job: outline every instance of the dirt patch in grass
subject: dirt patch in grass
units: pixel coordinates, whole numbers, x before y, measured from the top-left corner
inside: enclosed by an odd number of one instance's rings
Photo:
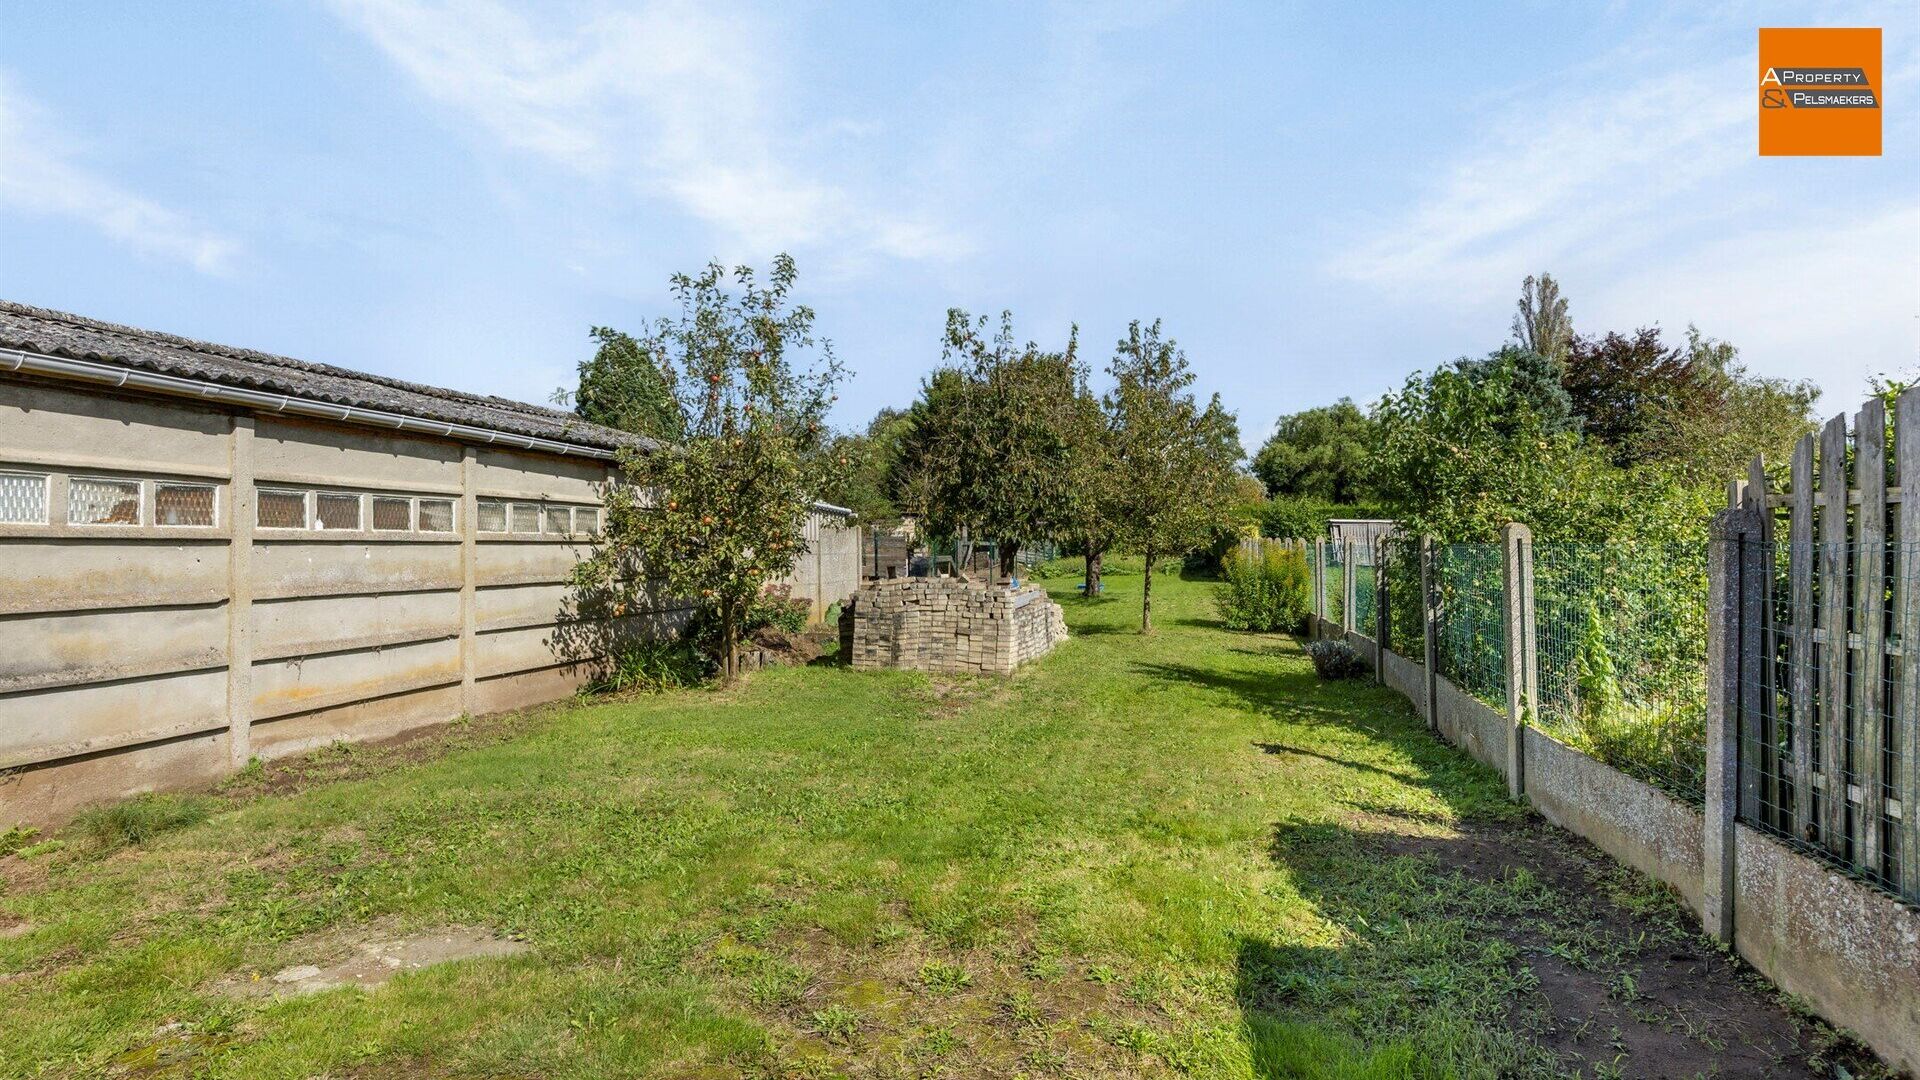
[[[1436,872],[1486,882],[1512,882],[1519,876],[1532,878],[1534,902],[1524,914],[1490,911],[1467,913],[1479,929],[1510,942],[1536,979],[1544,1010],[1515,1001],[1512,1021],[1574,1069],[1600,1076],[1832,1077],[1840,1064],[1856,1078],[1885,1075],[1873,1055],[1824,1026],[1795,1013],[1763,978],[1694,931],[1687,913],[1660,886],[1614,863],[1588,843],[1534,819],[1517,825],[1481,824],[1450,838],[1378,832],[1374,841],[1384,853],[1432,861]]]
[[[215,984],[219,992],[242,998],[286,998],[350,986],[370,990],[401,974],[436,965],[478,958],[519,955],[530,948],[525,942],[508,939],[486,930],[455,926],[395,935],[389,926],[378,924],[327,933],[296,946],[292,952],[310,959],[266,974],[257,972],[237,973]]]
[[[1168,1070],[1155,1051],[1170,1035],[1167,1013],[1129,997],[1112,972],[1068,958],[1040,954],[1017,942],[989,948],[949,949],[895,924],[871,944],[852,947],[817,929],[756,945],[725,936],[711,944],[704,959],[731,1001],[770,1029],[774,1074],[870,1077],[1161,1076]]]

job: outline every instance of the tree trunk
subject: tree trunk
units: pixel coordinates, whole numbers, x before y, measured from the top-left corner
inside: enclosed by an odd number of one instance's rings
[[[732,602],[724,602],[721,607],[721,677],[723,685],[733,685],[738,674],[738,648],[736,638],[736,624]]]
[[[1102,572],[1103,550],[1090,547],[1085,556],[1085,577],[1083,589],[1084,596],[1091,598],[1099,594],[1102,586]]]
[[[1150,545],[1145,552],[1145,558],[1143,587],[1142,634],[1152,633],[1151,610],[1151,587],[1154,553]]]
[[[1020,546],[1018,541],[1003,541],[999,547],[999,557],[1002,576],[1010,581],[1017,576],[1018,565],[1017,558]]]

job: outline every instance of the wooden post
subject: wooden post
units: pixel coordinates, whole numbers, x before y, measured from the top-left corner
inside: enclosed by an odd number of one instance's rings
[[[1793,788],[1790,813],[1784,827],[1791,836],[1811,840],[1816,829],[1814,813],[1814,661],[1817,645],[1814,635],[1813,577],[1816,565],[1814,526],[1814,444],[1812,435],[1805,435],[1797,442],[1790,465],[1790,504],[1788,525],[1790,616],[1792,624],[1789,655],[1792,725],[1788,774]]]
[[[1741,709],[1743,676],[1750,670],[1743,616],[1751,610],[1746,597],[1760,582],[1747,580],[1747,570],[1754,561],[1747,550],[1758,547],[1759,517],[1752,509],[1728,509],[1715,516],[1709,553],[1707,767],[1706,771],[1702,931],[1724,943],[1731,943],[1734,929],[1735,865],[1735,826],[1739,786],[1739,713]]]
[[[1438,731],[1437,702],[1437,629],[1438,615],[1435,566],[1437,551],[1433,536],[1423,536],[1419,540],[1420,586],[1423,635],[1424,701],[1426,721],[1431,731]]]
[[[1755,513],[1755,532],[1753,538],[1754,580],[1742,599],[1748,606],[1743,615],[1743,631],[1753,639],[1756,665],[1745,677],[1757,681],[1758,692],[1743,698],[1741,737],[1743,752],[1751,757],[1750,767],[1743,770],[1740,779],[1741,814],[1749,820],[1777,826],[1775,812],[1780,805],[1774,689],[1778,686],[1772,649],[1773,540],[1770,489],[1762,457],[1756,456],[1750,463],[1742,507]]]
[[[1860,794],[1854,829],[1854,866],[1875,879],[1883,879],[1884,754],[1883,737],[1887,700],[1885,692],[1885,558],[1887,495],[1885,446],[1886,424],[1885,403],[1876,396],[1865,403],[1855,419],[1855,486],[1860,494],[1855,524],[1856,552],[1854,622],[1860,645],[1854,659],[1854,741],[1851,770]]]
[[[1536,645],[1531,530],[1525,525],[1511,522],[1503,529],[1504,626],[1508,731],[1507,774],[1510,796],[1518,802],[1524,795],[1524,733],[1538,699],[1535,650]]]
[[[1819,451],[1821,535],[1820,581],[1821,625],[1825,637],[1821,674],[1821,740],[1820,841],[1834,856],[1847,857],[1847,780],[1848,624],[1849,506],[1846,421],[1844,414],[1833,417],[1823,428]]]

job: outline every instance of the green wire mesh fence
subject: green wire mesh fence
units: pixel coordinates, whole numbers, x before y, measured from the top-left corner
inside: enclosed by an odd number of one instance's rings
[[[1637,777],[1696,801],[1703,799],[1705,758],[1707,549],[1702,545],[1653,545],[1628,542],[1586,544],[1554,542],[1533,545],[1536,671],[1540,699],[1530,722],[1557,739]]]
[[[1353,618],[1347,625],[1350,630],[1369,637],[1377,635],[1377,609],[1376,568],[1373,564],[1370,550],[1363,548],[1356,549],[1355,562],[1350,571],[1354,579],[1354,607]]]
[[[1424,618],[1420,556],[1418,541],[1389,537],[1376,554],[1377,572],[1384,572],[1389,583],[1384,595],[1387,609],[1386,647],[1416,664],[1424,664]]]
[[[1456,687],[1503,709],[1506,696],[1506,665],[1503,623],[1504,601],[1504,572],[1501,543],[1463,543],[1443,545],[1436,550],[1434,574],[1438,619],[1436,638],[1436,670]]]

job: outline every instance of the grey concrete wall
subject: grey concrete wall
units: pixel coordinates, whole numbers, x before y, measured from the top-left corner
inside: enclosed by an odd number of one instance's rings
[[[1455,686],[1443,676],[1437,679],[1436,705],[1438,729],[1445,738],[1485,764],[1507,777],[1507,719],[1504,714]]]
[[[1379,654],[1378,645],[1369,637],[1353,631],[1347,631],[1344,635],[1344,640],[1357,654],[1371,666],[1377,665]]]
[[[1528,800],[1551,822],[1588,839],[1615,859],[1675,888],[1695,911],[1702,910],[1703,822],[1701,810],[1562,744],[1531,727],[1525,731],[1524,769]]]
[[[808,601],[811,621],[824,623],[829,608],[851,597],[861,584],[861,560],[860,529],[840,514],[816,513],[808,519],[804,534],[805,549],[797,559],[792,571],[780,581],[789,587],[794,598]]]
[[[1383,654],[1385,667],[1384,672],[1386,684],[1409,699],[1415,710],[1425,720],[1425,671],[1423,667],[1391,650],[1385,650]]]
[[[0,822],[56,823],[87,802],[206,781],[256,757],[272,757],[337,740],[382,737],[421,725],[565,696],[586,676],[590,649],[562,624],[568,573],[585,548],[584,530],[526,535],[478,530],[479,500],[520,501],[546,508],[596,507],[607,464],[212,408],[11,378],[0,380],[0,472],[46,476],[47,505],[38,522],[0,524],[0,636]],[[325,530],[260,528],[254,510],[259,488],[361,495],[361,529]],[[140,524],[68,524],[70,483],[89,477],[135,480],[146,503]],[[379,531],[370,528],[373,496],[453,501],[453,532]],[[154,512],[155,484],[193,481],[216,489],[211,524],[161,525]],[[653,633],[676,630],[685,613],[670,604],[633,616]]]
[[[1898,1067],[1920,1075],[1920,912],[1756,830],[1738,824],[1735,843],[1735,947],[1746,960],[1782,988],[1809,1001],[1820,1014],[1853,1032]]]

